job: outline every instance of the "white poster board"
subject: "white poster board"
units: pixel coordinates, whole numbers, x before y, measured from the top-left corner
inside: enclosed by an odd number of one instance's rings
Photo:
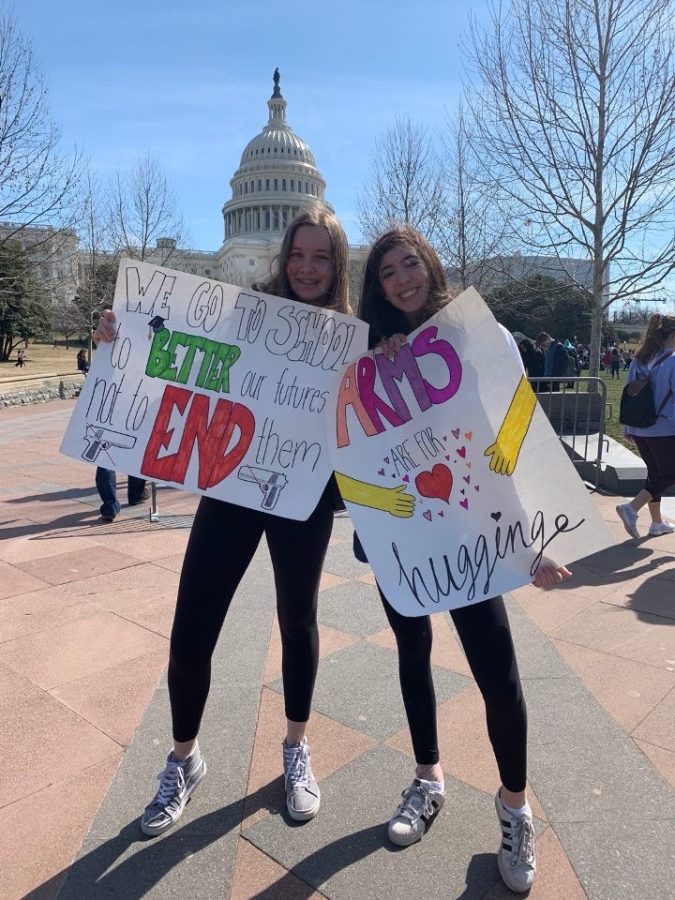
[[[420,615],[480,601],[530,582],[542,561],[563,565],[614,543],[525,378],[509,340],[475,290],[469,288],[413,333],[392,361],[381,353],[368,353],[345,368],[330,407],[333,456],[338,483],[373,571],[388,601],[403,615]]]
[[[313,511],[332,471],[324,423],[326,402],[343,364],[367,348],[367,326],[352,317],[127,258],[120,265],[113,307],[118,325],[114,343],[99,345],[60,449],[63,453],[101,466],[297,520],[305,520]]]

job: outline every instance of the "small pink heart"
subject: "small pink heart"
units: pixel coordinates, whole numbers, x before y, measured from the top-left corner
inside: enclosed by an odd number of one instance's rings
[[[473,434],[472,431],[471,431],[464,433],[465,438],[469,441],[473,440],[472,439]]]
[[[471,461],[466,463],[467,467],[467,468],[471,469],[472,465]]]
[[[464,445],[456,450],[457,453],[461,458],[465,458],[466,454],[466,449]]]
[[[480,486],[478,485],[474,485],[474,489],[478,492],[479,492]]]
[[[402,481],[406,483],[409,483],[409,477],[407,474],[403,476]]]
[[[385,475],[385,471],[384,468],[380,468],[382,469],[378,470],[378,474],[383,476]]]
[[[423,513],[423,517],[429,521],[431,521],[432,517],[432,514],[430,510],[425,510]]]
[[[463,476],[463,480],[468,484],[470,484],[470,479],[471,481],[470,475],[465,475],[467,476]]]
[[[444,517],[444,513],[442,510],[438,512],[438,514],[440,517]]]
[[[458,439],[460,434],[460,429],[458,428],[452,430],[453,437],[456,439]]]
[[[385,463],[388,464],[390,463],[390,461],[389,457],[385,457],[384,460]]]
[[[460,500],[460,506],[464,507],[463,508],[468,510],[468,499],[462,499],[464,500]]]

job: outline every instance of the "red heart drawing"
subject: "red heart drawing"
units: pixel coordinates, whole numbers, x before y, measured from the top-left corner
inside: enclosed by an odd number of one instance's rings
[[[424,471],[417,475],[415,479],[415,485],[419,493],[423,496],[431,498],[437,498],[448,502],[453,483],[453,477],[449,468],[443,464],[439,463],[433,466],[431,472]]]
[[[463,459],[466,455],[466,450],[465,446],[461,446],[463,447],[457,449],[456,451],[458,455]]]
[[[423,517],[428,520],[431,521],[432,517],[432,514],[430,510],[425,510],[423,513]]]
[[[453,437],[456,439],[458,439],[460,434],[460,429],[458,428],[452,430]]]
[[[468,499],[462,499],[464,500],[460,500],[460,506],[464,507],[463,508],[468,510]]]

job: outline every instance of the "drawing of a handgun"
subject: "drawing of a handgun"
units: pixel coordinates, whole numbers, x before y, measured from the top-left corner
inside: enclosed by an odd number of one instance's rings
[[[286,476],[282,473],[251,466],[242,466],[238,471],[238,478],[244,481],[256,483],[260,488],[263,493],[262,508],[270,510],[274,508],[282,490],[288,482]]]
[[[134,448],[137,438],[130,435],[102,427],[87,424],[85,431],[85,440],[89,443],[82,455],[84,459],[91,462],[96,461],[101,450],[106,450],[110,447],[118,447],[126,449]]]

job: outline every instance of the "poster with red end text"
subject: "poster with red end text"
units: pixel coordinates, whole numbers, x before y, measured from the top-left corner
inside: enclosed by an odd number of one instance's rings
[[[117,322],[114,342],[99,344],[60,449],[63,453],[100,466],[292,519],[305,520],[311,514],[332,472],[324,422],[329,395],[344,364],[367,348],[367,326],[353,317],[139,261],[124,258],[120,264],[113,307]]]

